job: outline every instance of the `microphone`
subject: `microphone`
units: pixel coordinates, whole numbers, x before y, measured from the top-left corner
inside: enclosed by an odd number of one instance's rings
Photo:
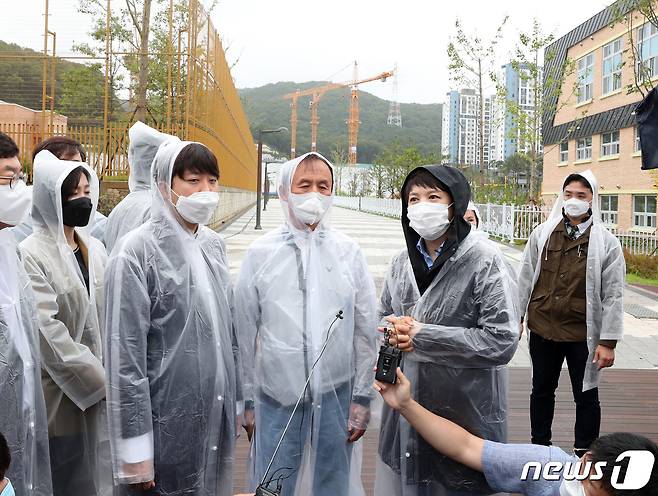
[[[287,432],[291,424],[295,414],[305,395],[316,367],[320,359],[323,355],[328,345],[330,339],[333,335],[332,329],[337,320],[343,320],[343,310],[339,310],[334,319],[331,323],[327,330],[327,336],[318,356],[313,364],[311,368],[303,389],[297,400],[292,412],[282,433],[272,456],[269,462],[264,475],[256,490],[255,496],[281,496],[281,479],[276,479],[277,487],[273,489],[269,487],[273,478],[267,479],[276,456],[281,446]]]

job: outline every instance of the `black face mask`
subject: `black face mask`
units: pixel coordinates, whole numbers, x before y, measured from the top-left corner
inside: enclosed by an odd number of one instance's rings
[[[92,202],[90,198],[86,197],[82,197],[69,201],[65,202],[62,207],[63,215],[63,224],[70,227],[82,227],[88,224],[92,210]]]

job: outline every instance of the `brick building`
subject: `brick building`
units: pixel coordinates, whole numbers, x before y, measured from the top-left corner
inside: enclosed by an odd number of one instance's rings
[[[554,68],[570,59],[575,63],[574,71],[566,77],[554,112],[543,116],[544,163],[543,168],[542,199],[550,205],[561,188],[563,178],[570,173],[591,169],[599,180],[603,221],[611,227],[644,232],[656,232],[656,201],[658,174],[641,170],[640,144],[635,125],[634,108],[642,98],[641,93],[627,91],[635,82],[633,47],[650,74],[652,85],[658,84],[658,27],[652,25],[637,11],[626,12],[623,22],[613,22],[616,12],[608,7],[548,46],[545,51],[546,77],[550,77]],[[550,99],[550,90],[544,96]]]

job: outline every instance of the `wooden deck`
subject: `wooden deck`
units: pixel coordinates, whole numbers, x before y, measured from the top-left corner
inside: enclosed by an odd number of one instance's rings
[[[604,372],[600,390],[600,397],[602,405],[602,433],[622,431],[640,434],[658,442],[658,370],[621,370],[612,369]],[[515,443],[528,443],[530,435],[529,400],[531,377],[530,369],[515,368],[510,370],[509,415],[509,441]],[[567,371],[563,370],[557,395],[555,417],[553,425],[553,442],[567,451],[571,450],[573,445],[573,427],[575,420],[575,410]],[[371,429],[364,438],[363,479],[367,495],[373,495],[378,433],[375,429]],[[248,446],[244,433],[238,441],[236,456],[235,492],[244,491]]]

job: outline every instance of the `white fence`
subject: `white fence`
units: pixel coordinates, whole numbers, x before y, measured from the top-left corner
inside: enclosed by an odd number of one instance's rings
[[[655,231],[653,234],[649,233],[644,233],[629,231],[623,231],[615,229],[610,230],[619,240],[623,248],[634,254],[639,254],[658,255],[658,235]]]
[[[528,205],[511,205],[477,204],[480,215],[481,229],[493,236],[511,243],[526,241],[533,229],[547,218],[550,209]],[[401,213],[401,202],[397,199],[383,199],[377,198],[336,196],[334,200],[334,205],[341,207],[400,219]],[[641,254],[658,254],[658,238],[656,232],[650,233],[616,230],[611,230],[620,241],[623,247],[632,253]]]
[[[380,215],[396,218],[400,219],[401,213],[401,200],[395,199],[364,197],[334,196],[334,205],[345,208]]]
[[[507,205],[485,204],[477,204],[480,215],[481,228],[491,235],[511,242],[527,240],[532,230],[545,220],[550,212],[549,209],[528,205]]]

